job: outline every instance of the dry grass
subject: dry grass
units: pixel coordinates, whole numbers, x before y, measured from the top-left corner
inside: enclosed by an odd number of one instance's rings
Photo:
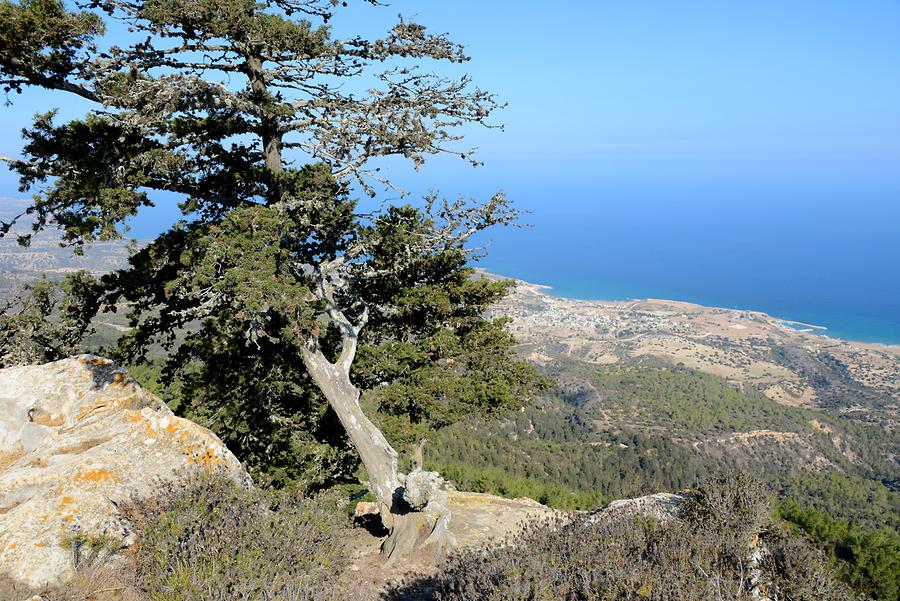
[[[107,566],[100,567],[89,567],[77,570],[74,577],[63,585],[35,589],[18,583],[7,577],[0,577],[0,598],[4,601],[28,601],[34,596],[39,596],[42,601],[149,601],[148,598],[138,593],[121,571]]]

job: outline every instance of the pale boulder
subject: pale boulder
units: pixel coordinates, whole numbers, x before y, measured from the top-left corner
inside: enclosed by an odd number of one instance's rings
[[[138,497],[149,497],[192,470],[219,470],[248,485],[249,478],[237,459],[211,431],[173,415],[165,403],[139,386],[126,372],[104,358],[86,355],[38,366],[0,369],[0,572],[32,587],[66,581],[73,573],[83,541],[101,540],[114,550],[134,543],[134,532],[117,508],[119,503]]]
[[[661,522],[665,522],[680,517],[687,501],[691,498],[689,493],[658,493],[635,498],[616,500],[590,514],[590,521],[603,520],[613,518],[638,516],[654,519]]]

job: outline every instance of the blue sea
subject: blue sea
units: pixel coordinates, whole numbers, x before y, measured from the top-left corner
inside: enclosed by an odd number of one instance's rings
[[[683,300],[711,306],[759,310],[781,318],[827,327],[821,334],[853,340],[900,344],[900,165],[878,162],[740,163],[728,162],[591,162],[579,165],[543,165],[508,186],[509,195],[532,212],[524,219],[532,225],[524,229],[512,228],[491,233],[487,256],[479,265],[493,272],[551,286],[555,295],[584,299],[661,298]]]

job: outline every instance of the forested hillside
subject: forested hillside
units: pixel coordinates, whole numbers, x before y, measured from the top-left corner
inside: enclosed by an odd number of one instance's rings
[[[443,432],[426,448],[426,466],[446,474],[461,488],[514,496],[528,496],[561,508],[591,508],[609,500],[660,491],[693,488],[709,474],[735,472],[757,474],[783,501],[781,516],[810,535],[841,567],[846,579],[884,599],[893,598],[900,546],[900,496],[889,478],[898,444],[897,434],[835,417],[823,411],[783,406],[754,391],[746,392],[720,378],[686,369],[639,366],[599,367],[569,362],[565,376],[582,378],[594,388],[591,401],[572,391],[549,394],[538,404],[506,419],[458,425]]]
[[[690,370],[649,367],[596,367],[578,365],[571,367],[594,385],[600,399],[582,403],[577,395],[556,392],[545,397],[540,404],[501,421],[456,426],[427,448],[426,460],[445,465],[501,467],[511,476],[549,481],[575,490],[614,497],[636,494],[651,489],[674,489],[689,486],[701,475],[717,468],[767,473],[779,486],[808,491],[804,497],[829,499],[829,509],[850,518],[868,510],[849,498],[844,509],[833,505],[839,494],[827,495],[827,490],[851,480],[855,491],[871,490],[876,499],[894,499],[886,483],[897,444],[897,435],[834,417],[822,411],[782,406],[755,392],[743,392],[719,378]]]

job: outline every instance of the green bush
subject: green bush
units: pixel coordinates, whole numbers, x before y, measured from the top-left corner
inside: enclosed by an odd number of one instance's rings
[[[842,579],[854,588],[871,596],[876,599],[893,601],[900,598],[900,537],[895,530],[887,528],[872,529],[844,520],[836,519],[824,511],[812,507],[804,508],[794,500],[781,502],[778,513],[786,522],[805,533],[817,544],[825,549],[831,562],[836,568]]]
[[[484,550],[464,550],[451,558],[433,584],[438,601],[567,601],[584,600],[683,601],[752,600],[754,568],[751,559],[757,544],[767,551],[759,563],[760,591],[775,598],[800,601],[853,599],[847,589],[833,577],[821,554],[804,542],[776,530],[761,488],[743,479],[706,484],[686,506],[680,518],[662,522],[635,515],[608,516],[594,521],[587,515],[563,517],[551,523],[529,525],[509,542]]]
[[[341,540],[345,524],[337,513],[324,510],[325,503],[315,503],[288,493],[268,493],[240,488],[225,478],[213,476],[191,477],[181,488],[149,500],[134,502],[126,508],[126,514],[140,530],[140,540],[134,554],[137,588],[153,601],[269,600],[300,601],[345,598],[336,583],[346,564]]]

